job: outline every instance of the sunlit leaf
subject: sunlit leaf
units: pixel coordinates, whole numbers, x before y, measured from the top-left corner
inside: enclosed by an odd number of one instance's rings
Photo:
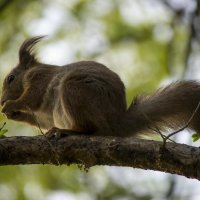
[[[192,138],[193,142],[195,142],[199,140],[200,138],[199,134],[195,133],[193,135],[192,133]]]
[[[8,133],[8,130],[6,129],[2,129],[4,130],[0,130],[0,137],[4,136],[7,131]]]

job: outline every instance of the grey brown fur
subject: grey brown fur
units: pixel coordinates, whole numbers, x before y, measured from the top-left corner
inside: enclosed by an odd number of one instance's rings
[[[158,90],[154,94],[137,97],[133,102],[128,109],[126,105],[125,90],[124,86],[117,74],[113,72],[105,66],[99,63],[91,61],[83,61],[61,66],[51,65],[40,63],[35,57],[33,50],[34,45],[42,39],[42,37],[35,37],[25,41],[22,45],[19,52],[19,63],[9,74],[4,80],[1,100],[2,112],[6,114],[9,119],[25,122],[35,126],[40,125],[43,129],[48,130],[54,127],[61,129],[66,129],[83,134],[104,135],[127,136],[135,135],[142,132],[150,133],[150,129],[156,126],[161,130],[168,128],[176,129],[186,124],[200,101],[200,84],[194,81],[182,81],[174,83],[163,89]],[[200,111],[197,112],[190,124],[189,127],[200,134]]]

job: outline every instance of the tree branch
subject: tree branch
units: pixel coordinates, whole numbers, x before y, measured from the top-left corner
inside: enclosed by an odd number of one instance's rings
[[[127,166],[136,168],[156,170],[176,174],[185,176],[191,178],[195,178],[200,180],[200,149],[196,147],[192,147],[187,145],[182,144],[166,143],[165,149],[162,142],[161,142],[131,138],[109,137],[72,136],[69,136],[58,139],[51,139],[50,141],[54,147],[59,157],[59,162],[62,164],[83,164],[87,168],[96,165],[123,166]],[[51,147],[44,136],[25,137],[21,136],[17,137],[0,138],[0,165],[36,164],[57,164],[57,161]]]
[[[1,13],[8,5],[9,7],[9,4],[11,4],[13,0],[3,0],[2,2],[1,0],[0,9]]]

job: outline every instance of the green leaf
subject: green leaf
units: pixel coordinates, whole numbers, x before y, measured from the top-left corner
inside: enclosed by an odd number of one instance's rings
[[[192,138],[193,142],[195,142],[199,140],[200,138],[199,134],[195,133],[193,135],[192,133]]]
[[[0,137],[5,135],[6,131],[7,132],[9,131],[6,129],[2,129],[4,130],[0,130]]]

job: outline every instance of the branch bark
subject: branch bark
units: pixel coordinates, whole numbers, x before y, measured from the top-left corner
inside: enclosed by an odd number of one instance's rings
[[[59,158],[59,162],[62,164],[83,164],[87,168],[97,165],[122,166],[127,166],[135,168],[148,169],[161,171],[185,176],[191,178],[195,178],[200,180],[200,149],[196,147],[193,147],[183,144],[166,143],[165,149],[163,147],[163,143],[156,141],[146,140],[131,138],[109,137],[76,136],[69,136],[58,139],[55,138],[50,140],[56,151]],[[40,136],[28,137],[20,136],[18,137],[9,137],[0,139],[0,165],[36,164],[57,164],[57,159],[51,147],[44,136]]]

